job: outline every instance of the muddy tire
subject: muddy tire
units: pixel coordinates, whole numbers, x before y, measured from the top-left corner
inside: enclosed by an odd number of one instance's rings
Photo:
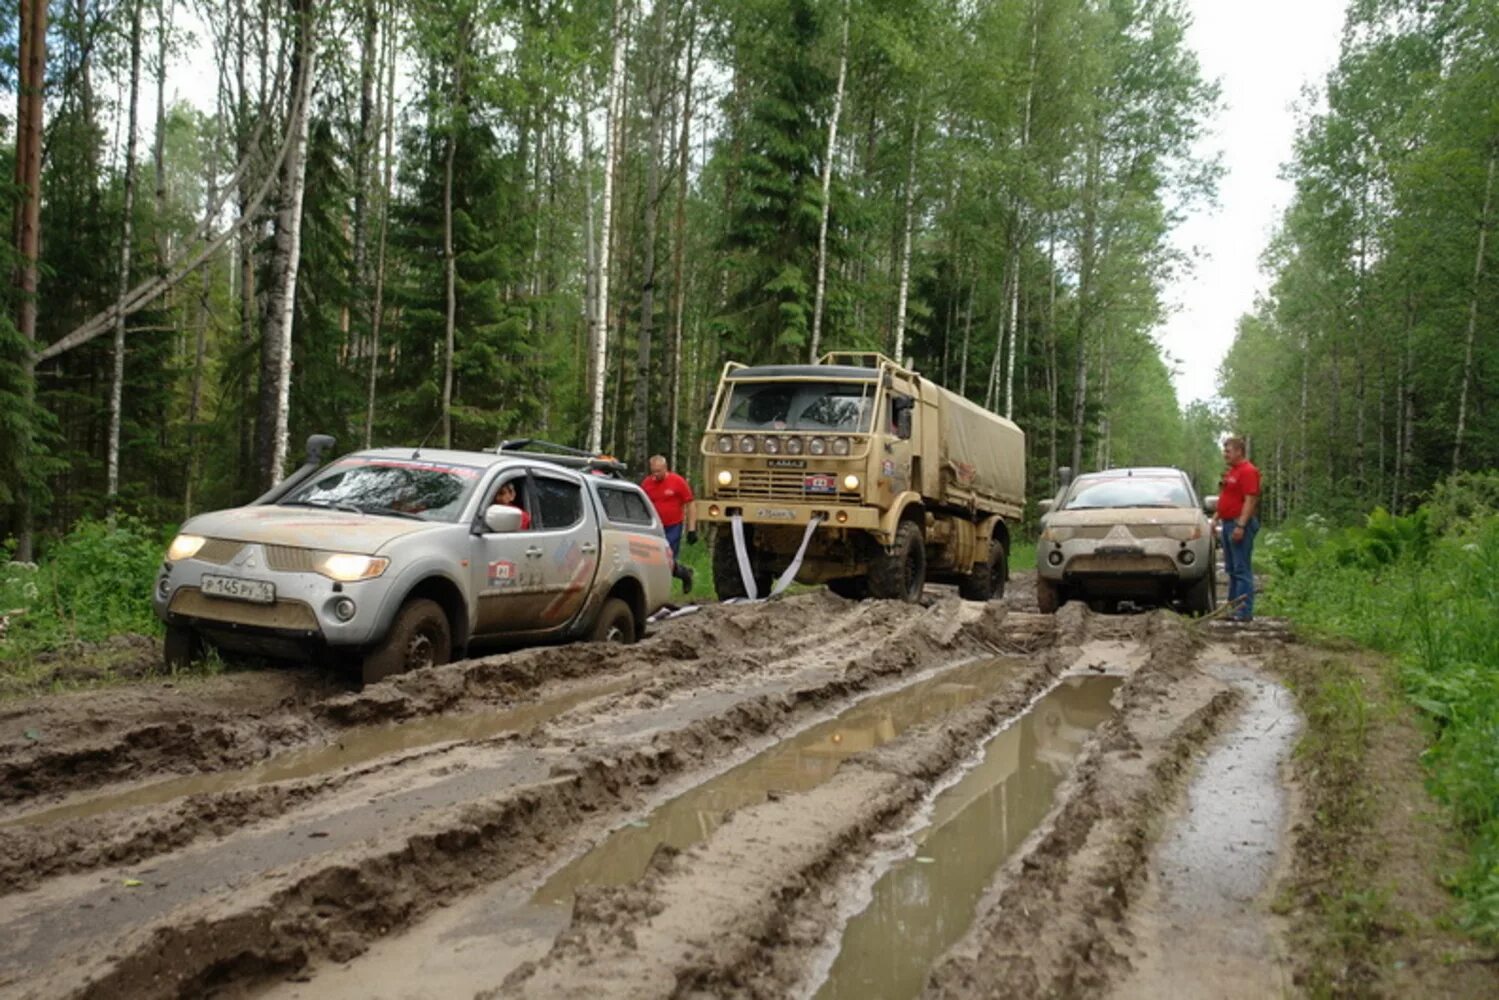
[[[988,561],[974,564],[972,573],[960,579],[958,585],[960,596],[966,600],[984,602],[1003,597],[1008,576],[1007,555],[1003,543],[996,539],[991,543]]]
[[[416,599],[407,602],[401,609],[385,637],[362,661],[362,679],[365,684],[370,684],[392,675],[416,669],[445,664],[451,657],[451,626],[443,609],[436,602],[426,599]]]
[[[1045,579],[1038,574],[1036,581],[1037,601],[1041,614],[1054,614],[1067,600],[1061,584]]]
[[[908,520],[899,524],[890,552],[882,552],[873,560],[868,578],[870,595],[878,599],[892,599],[915,603],[920,599],[924,587],[926,570],[926,553],[920,529],[916,522]]]
[[[732,535],[725,527],[716,534],[712,556],[712,572],[715,591],[720,601],[748,597],[740,571]],[[755,566],[752,528],[746,525],[745,540],[757,590],[757,596],[762,599],[767,596],[775,578],[772,574],[760,570]]]
[[[862,577],[849,577],[832,579],[827,582],[827,586],[830,591],[838,596],[852,600],[863,600],[869,596],[869,588],[867,578]]]
[[[196,630],[183,625],[166,625],[163,647],[163,662],[168,671],[185,670],[204,655],[204,641]]]
[[[628,644],[635,642],[637,638],[636,624],[634,615],[627,602],[619,598],[611,598],[606,601],[593,629],[591,636],[592,641]]]
[[[1209,572],[1186,589],[1182,599],[1185,610],[1196,617],[1211,613],[1216,606],[1217,601],[1215,572],[1210,567]]]

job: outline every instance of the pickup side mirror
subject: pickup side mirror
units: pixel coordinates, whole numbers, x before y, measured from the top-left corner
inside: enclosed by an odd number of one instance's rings
[[[506,505],[491,505],[485,510],[483,518],[486,529],[493,533],[509,533],[521,530],[523,512],[518,508]]]
[[[1064,489],[1071,484],[1073,477],[1073,469],[1069,466],[1060,466],[1057,471],[1058,485],[1059,489]]]
[[[1039,513],[1043,515],[1051,511],[1054,505],[1054,500],[1050,498],[1039,500],[1037,505]]]
[[[1217,514],[1219,496],[1215,495],[1211,495],[1204,498],[1203,503],[1203,508],[1206,513],[1211,515]]]

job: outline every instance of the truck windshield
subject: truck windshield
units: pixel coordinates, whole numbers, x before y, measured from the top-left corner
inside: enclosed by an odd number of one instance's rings
[[[724,411],[722,428],[730,430],[800,430],[804,431],[866,433],[871,429],[876,385],[871,382],[780,382],[741,382],[734,385]]]
[[[378,515],[415,518],[423,520],[453,522],[457,520],[467,499],[479,480],[481,469],[414,460],[354,457],[341,460],[316,475],[280,501],[282,505],[321,507]]]
[[[1128,476],[1077,479],[1062,508],[1069,510],[1112,508],[1158,507],[1162,508],[1193,507],[1194,503],[1182,480],[1174,478]]]

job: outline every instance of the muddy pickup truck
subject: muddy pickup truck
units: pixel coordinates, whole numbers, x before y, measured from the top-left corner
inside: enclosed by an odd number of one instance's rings
[[[321,465],[321,453],[332,439],[314,437],[305,466],[249,506],[197,515],[184,524],[166,554],[154,588],[154,607],[166,626],[164,654],[170,668],[199,656],[205,642],[230,650],[296,658],[322,657],[360,668],[365,683],[402,671],[446,662],[478,640],[524,643],[578,639],[633,642],[669,596],[671,558],[656,511],[638,487],[612,474],[611,463],[506,448],[490,452],[390,448],[358,452]]]
[[[1025,435],[1015,424],[877,353],[833,352],[811,365],[745,366],[730,362],[723,371],[703,441],[704,487],[695,506],[698,523],[714,527],[713,576],[719,597],[758,597],[781,590],[791,582],[822,583],[843,596],[917,601],[927,580],[956,584],[964,598],[981,601],[1004,595],[1011,529],[1024,511]]]

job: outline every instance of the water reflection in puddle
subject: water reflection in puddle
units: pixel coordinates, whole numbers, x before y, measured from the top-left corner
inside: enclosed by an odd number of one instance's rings
[[[898,861],[873,886],[871,903],[846,926],[838,953],[816,998],[899,998],[919,995],[932,962],[964,934],[973,918],[975,905],[1001,864],[1050,811],[1055,790],[1093,729],[1112,714],[1110,699],[1120,680],[1112,677],[1088,677],[1065,681],[987,744],[982,762],[935,799],[929,823],[914,834],[915,856]]]

